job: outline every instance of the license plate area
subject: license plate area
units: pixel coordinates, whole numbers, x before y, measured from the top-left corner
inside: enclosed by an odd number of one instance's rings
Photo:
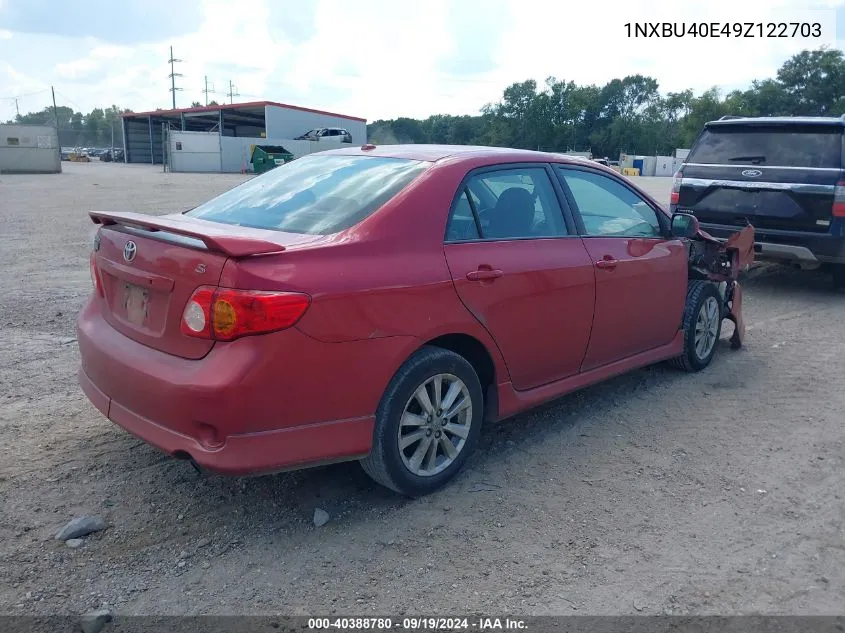
[[[143,287],[128,283],[124,283],[123,288],[123,305],[127,320],[134,325],[139,326],[143,326],[148,318],[149,306],[149,291]]]

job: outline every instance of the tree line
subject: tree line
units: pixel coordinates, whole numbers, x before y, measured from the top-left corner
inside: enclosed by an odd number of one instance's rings
[[[390,120],[378,120],[368,125],[368,139],[375,143],[428,143],[490,145],[554,151],[592,151],[594,156],[616,157],[622,152],[650,155],[671,155],[678,147],[689,147],[705,123],[725,115],[759,116],[838,115],[845,113],[845,57],[840,50],[823,48],[816,50],[805,50],[788,59],[772,78],[753,81],[750,87],[723,95],[715,87],[697,96],[690,90],[661,94],[657,79],[637,74],[613,80],[604,85],[581,85],[551,77],[541,87],[532,79],[506,87],[499,102],[484,106],[478,116],[433,115],[423,120],[403,117]],[[65,146],[109,146],[114,132],[115,146],[123,146],[120,114],[131,111],[114,105],[108,108],[95,108],[86,115],[64,105],[18,116],[11,122],[54,125],[58,114],[60,145]]]
[[[87,114],[75,111],[68,106],[58,106],[55,112],[51,105],[40,111],[16,116],[14,120],[5,121],[8,123],[44,125],[55,125],[58,117],[60,145],[64,147],[111,147],[113,131],[115,147],[123,147],[121,114],[132,111],[113,105],[108,108],[95,108]],[[193,102],[190,107],[200,107],[200,102]],[[209,101],[209,106],[219,105],[216,101]]]
[[[66,106],[58,106],[55,111],[51,105],[38,112],[19,115],[12,121],[6,121],[10,123],[45,125],[55,125],[58,119],[59,144],[64,147],[111,147],[113,133],[115,147],[123,147],[123,142],[121,114],[130,111],[114,105],[108,108],[95,108],[87,114],[75,111],[71,108]]]
[[[623,152],[647,155],[673,155],[675,148],[689,148],[705,122],[727,115],[750,116],[838,116],[845,113],[845,59],[841,50],[805,50],[788,59],[773,78],[753,81],[747,89],[733,91],[723,96],[716,87],[697,96],[690,90],[661,94],[657,79],[637,74],[613,80],[604,85],[581,85],[551,77],[541,87],[532,79],[510,85],[497,103],[485,105],[478,116],[434,115],[422,120],[403,117],[391,120],[378,120],[368,125],[368,139],[374,143],[431,143],[489,145],[553,151],[592,151],[593,155],[614,158]]]

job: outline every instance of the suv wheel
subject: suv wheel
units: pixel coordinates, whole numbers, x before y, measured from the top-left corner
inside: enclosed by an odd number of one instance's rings
[[[684,353],[670,362],[675,366],[689,372],[700,371],[709,365],[715,353],[721,332],[721,325],[723,317],[721,296],[716,285],[708,281],[694,280],[689,282],[682,324],[684,332]]]
[[[479,379],[471,364],[459,354],[436,347],[424,347],[409,358],[390,382],[378,408],[371,452],[361,463],[366,473],[377,482],[407,496],[421,496],[440,488],[456,475],[477,444],[483,415],[483,396]]]

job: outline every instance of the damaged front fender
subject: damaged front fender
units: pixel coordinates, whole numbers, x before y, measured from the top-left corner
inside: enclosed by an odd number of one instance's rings
[[[698,230],[696,236],[689,241],[689,273],[691,279],[707,279],[720,284],[724,284],[722,315],[734,323],[735,329],[730,341],[733,349],[741,348],[745,334],[745,326],[742,314],[742,289],[737,280],[741,272],[748,269],[754,262],[754,227],[750,225],[731,235],[724,243],[714,238],[701,229]]]

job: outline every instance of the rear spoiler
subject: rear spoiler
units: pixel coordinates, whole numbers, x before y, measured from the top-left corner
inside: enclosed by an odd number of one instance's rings
[[[184,220],[171,216],[161,217],[129,212],[98,212],[90,211],[89,215],[94,223],[104,226],[119,225],[155,232],[160,231],[201,240],[209,250],[232,257],[243,257],[282,252],[286,247],[276,243],[254,238],[247,235],[237,235],[238,227],[221,225],[219,229],[215,226],[195,219]]]

